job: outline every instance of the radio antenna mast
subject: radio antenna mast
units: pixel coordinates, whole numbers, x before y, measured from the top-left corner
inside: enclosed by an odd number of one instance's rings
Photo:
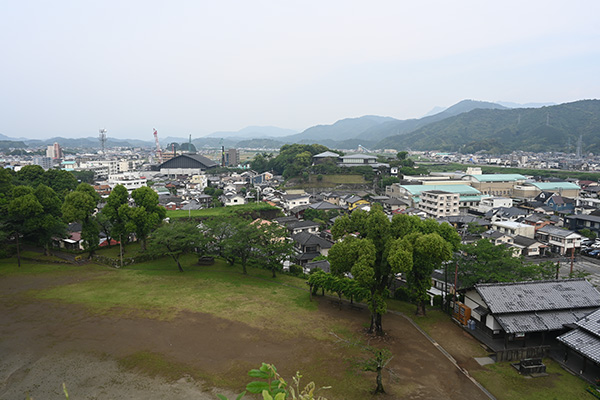
[[[107,130],[105,128],[101,128],[100,130],[99,128],[99,140],[101,143],[102,153],[104,156],[105,152],[105,144],[107,140],[107,133],[106,135]]]

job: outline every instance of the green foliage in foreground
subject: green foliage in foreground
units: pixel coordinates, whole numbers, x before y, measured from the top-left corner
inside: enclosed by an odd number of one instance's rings
[[[257,394],[261,394],[264,400],[328,400],[323,397],[315,395],[317,389],[313,381],[311,382],[302,389],[300,385],[300,380],[302,376],[298,371],[293,378],[293,385],[289,385],[280,375],[274,365],[263,363],[260,368],[250,370],[248,374],[251,377],[261,379],[261,380],[248,383],[246,387],[246,391]],[[236,400],[241,400],[247,392],[243,392],[236,397]],[[217,397],[221,400],[229,400],[224,396],[218,393]],[[330,387],[323,387],[319,389],[327,389]]]

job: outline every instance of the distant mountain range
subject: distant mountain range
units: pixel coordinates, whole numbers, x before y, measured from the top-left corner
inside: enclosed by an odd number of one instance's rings
[[[474,152],[482,150],[494,153],[503,153],[515,150],[536,151],[557,151],[574,152],[579,138],[581,135],[583,151],[598,153],[600,149],[600,100],[584,100],[575,102],[539,108],[497,109],[476,109],[429,124],[406,134],[390,136],[376,144],[376,148],[383,148]]]
[[[400,150],[406,149],[474,152],[482,150],[494,153],[507,152],[514,150],[545,151],[574,151],[578,138],[582,137],[584,152],[600,152],[600,100],[587,100],[557,105],[549,103],[535,103],[521,104],[506,102],[495,103],[471,100],[464,100],[446,109],[436,107],[423,118],[402,120],[387,117],[371,115],[340,120],[330,125],[317,125],[298,133],[292,130],[269,126],[251,126],[236,132],[215,132],[191,141],[197,148],[208,147],[268,148],[275,149],[289,143],[318,143],[336,149],[354,149],[360,146],[376,149],[388,148]],[[63,147],[100,148],[99,140],[93,137],[73,139],[59,137],[43,140],[31,140],[23,138],[11,138],[0,134],[0,141],[13,141],[10,146],[21,142],[30,147],[42,146],[59,142]],[[130,139],[117,139],[109,137],[106,146],[137,147],[153,147],[155,142]],[[187,142],[189,138],[167,137],[160,140],[163,147],[174,142],[180,143]]]

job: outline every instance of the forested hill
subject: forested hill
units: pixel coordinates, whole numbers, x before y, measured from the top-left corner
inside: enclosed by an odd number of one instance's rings
[[[494,153],[501,153],[519,150],[542,152],[547,151],[567,151],[574,152],[580,135],[582,136],[583,152],[600,153],[600,100],[583,100],[575,102],[540,108],[504,109],[477,109],[427,125],[407,134],[391,136],[380,141],[375,147],[380,148],[451,151],[472,152],[484,150]]]

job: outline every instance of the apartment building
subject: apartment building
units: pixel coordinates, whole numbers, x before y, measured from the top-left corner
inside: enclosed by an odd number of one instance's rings
[[[460,194],[439,190],[427,190],[422,192],[421,193],[418,208],[434,218],[438,218],[450,216],[456,216],[460,214],[459,208]]]

